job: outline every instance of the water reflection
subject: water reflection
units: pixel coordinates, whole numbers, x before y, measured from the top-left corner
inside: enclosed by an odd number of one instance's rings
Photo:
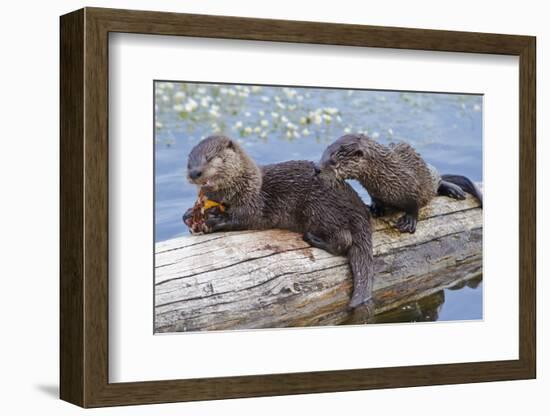
[[[481,303],[478,298],[482,297],[482,276],[465,281],[463,281],[450,288],[442,290],[416,301],[405,304],[395,309],[383,313],[376,316],[376,323],[394,323],[417,322],[426,322],[442,320],[473,319],[482,319]],[[453,297],[454,302],[450,302],[446,301],[448,297]],[[454,309],[450,315],[448,309]],[[463,290],[466,288],[470,290]]]

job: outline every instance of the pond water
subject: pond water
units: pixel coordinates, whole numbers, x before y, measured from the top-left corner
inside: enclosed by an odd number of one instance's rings
[[[475,181],[482,181],[482,96],[476,95],[365,90],[208,84],[156,81],[155,86],[155,242],[189,234],[181,219],[183,212],[195,202],[197,189],[187,182],[185,174],[186,158],[192,147],[205,137],[212,134],[224,134],[236,139],[260,165],[295,159],[318,160],[328,144],[347,132],[362,132],[385,144],[400,141],[409,142],[424,158],[441,172],[465,175]],[[445,290],[435,313],[416,312],[407,317],[401,316],[398,321],[482,319],[482,284],[472,285],[456,290]],[[368,194],[361,186],[352,181],[352,185],[366,203],[371,202]]]

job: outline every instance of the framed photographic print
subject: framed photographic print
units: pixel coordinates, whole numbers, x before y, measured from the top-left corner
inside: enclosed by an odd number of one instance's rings
[[[535,37],[90,8],[61,16],[61,383],[60,398],[84,407],[92,407],[535,378],[536,373],[535,292]]]

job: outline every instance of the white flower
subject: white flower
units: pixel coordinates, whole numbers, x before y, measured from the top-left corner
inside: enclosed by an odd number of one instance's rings
[[[250,117],[251,115],[251,113],[247,111],[247,113],[246,111],[244,115],[247,117]]]
[[[257,93],[262,90],[262,87],[260,86],[252,86],[251,90],[253,93]]]
[[[273,118],[278,118],[279,116],[280,115],[276,112],[271,112],[272,119]]]
[[[201,98],[201,106],[206,107],[208,107],[210,99],[212,99],[208,96],[204,96],[206,97]]]
[[[299,121],[301,125],[302,124],[303,125],[307,123],[307,118],[305,117],[301,117]]]
[[[348,134],[352,132],[350,131],[352,131],[350,127],[346,127],[344,130],[344,133]]]
[[[257,125],[254,129],[255,134],[256,133],[260,133],[261,132],[261,128],[258,126]]]
[[[313,118],[313,122],[318,125],[322,123],[322,117],[318,114],[314,114],[312,120]]]
[[[325,115],[324,113],[323,118],[327,124],[330,124],[332,120],[332,117],[330,115],[326,114]]]
[[[173,90],[174,88],[174,87],[173,83],[169,82],[164,84],[166,88],[166,89]]]
[[[156,122],[155,124],[156,128],[160,128],[159,129],[163,127],[163,124],[161,122],[157,121]]]
[[[269,102],[270,100],[270,98],[266,96],[262,96],[261,99],[261,101],[265,102]]]
[[[175,93],[174,96],[175,99],[180,100],[186,97],[185,93],[183,91],[179,91]]]
[[[296,90],[291,89],[287,88],[284,88],[283,90],[288,98],[292,98],[297,94]]]
[[[243,125],[242,121],[237,121],[234,126],[235,129],[239,129],[243,127]]]
[[[269,125],[269,124],[268,120],[264,119],[262,119],[260,123],[262,127],[268,127]]]
[[[195,110],[198,106],[198,103],[194,100],[191,98],[190,98],[185,105],[185,110],[189,112],[191,112]]]
[[[173,110],[177,112],[179,112],[183,111],[184,108],[183,105],[179,104],[177,104],[173,106]]]
[[[263,138],[267,137],[267,133],[266,131],[262,131],[262,133],[260,135],[261,138]]]
[[[475,104],[473,107],[474,112],[475,111],[479,111],[481,110],[481,106],[479,104]]]
[[[246,128],[245,126],[244,133],[248,135],[249,134],[251,134],[253,130],[252,129],[251,127],[247,126]]]
[[[375,131],[374,133],[373,131],[372,138],[375,139],[376,139],[380,137],[380,136],[379,132]]]
[[[390,137],[393,136],[394,133],[392,128],[388,128],[387,133],[388,131],[388,134]]]
[[[265,115],[265,111],[261,110],[259,111],[259,115],[263,117]]]
[[[305,127],[302,131],[302,133],[305,137],[306,136],[310,135],[310,131],[306,128]]]

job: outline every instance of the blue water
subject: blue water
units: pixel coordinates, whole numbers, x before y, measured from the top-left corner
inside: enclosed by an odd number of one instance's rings
[[[160,241],[189,234],[181,219],[183,212],[195,202],[197,190],[187,182],[185,175],[186,158],[192,147],[202,138],[215,133],[227,135],[239,141],[258,163],[265,164],[294,159],[318,160],[327,145],[346,132],[363,132],[383,143],[395,141],[407,141],[430,163],[442,173],[464,174],[475,181],[482,181],[482,96],[472,95],[361,90],[206,84],[157,81],[155,88],[155,240]],[[465,287],[449,294],[438,312],[439,319],[481,319],[482,284],[473,289]],[[351,184],[367,203],[371,200],[365,190],[356,183]]]

